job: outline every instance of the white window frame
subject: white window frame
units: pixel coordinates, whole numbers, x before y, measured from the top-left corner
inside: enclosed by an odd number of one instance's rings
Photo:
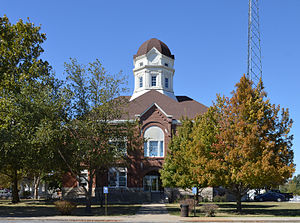
[[[164,139],[164,133],[162,129],[160,127],[156,126],[151,126],[145,130],[144,135],[145,139],[144,146],[144,157],[164,157],[165,150]],[[153,142],[157,142],[157,154],[155,155],[151,155],[150,152],[150,146],[152,143]],[[148,134],[147,131],[150,131]],[[152,130],[150,129],[153,128]],[[158,131],[160,132],[157,132]],[[157,137],[159,138],[156,138]]]
[[[165,78],[165,88],[169,88],[169,78]]]
[[[78,186],[81,187],[85,187],[88,191],[88,179],[89,175],[88,174],[88,170],[86,169],[81,171],[80,170],[80,175],[77,177],[79,178],[78,182]]]
[[[148,140],[148,141],[144,143],[144,157],[160,157],[164,157],[164,141],[160,140]],[[150,156],[150,142],[157,142],[158,146],[157,151],[157,156],[153,156],[153,155]],[[162,156],[161,155],[162,153]]]
[[[151,86],[153,87],[157,86],[157,75],[152,75],[151,78]],[[155,85],[152,84],[155,83]]]
[[[127,168],[123,167],[113,167],[109,169],[108,174],[108,184],[110,188],[126,188],[127,186]],[[116,185],[112,186],[110,184],[110,174],[113,174],[111,173],[116,173]],[[125,185],[120,186],[120,173],[125,173]]]
[[[139,77],[139,87],[142,88],[143,86],[143,76]]]

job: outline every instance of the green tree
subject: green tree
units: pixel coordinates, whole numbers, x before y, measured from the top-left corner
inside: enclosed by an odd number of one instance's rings
[[[184,119],[180,121],[183,123],[178,129],[177,135],[175,133],[168,147],[168,154],[165,159],[165,161],[163,165],[163,169],[160,171],[161,175],[162,183],[164,187],[172,187],[189,188],[192,186],[196,186],[196,183],[192,174],[189,170],[190,170],[189,161],[190,157],[186,155],[188,149],[188,145],[191,141],[192,137],[191,133],[194,126],[193,120]]]
[[[215,167],[219,164],[215,162],[214,152],[212,146],[216,141],[216,135],[218,131],[217,117],[217,113],[214,107],[210,107],[206,113],[198,116],[193,120],[186,119],[182,120],[182,125],[179,127],[176,135],[174,135],[169,145],[169,149],[168,154],[165,159],[165,162],[161,171],[162,182],[164,187],[175,187],[186,188],[197,187],[200,189],[209,186],[214,182],[215,184],[219,180],[218,175],[215,175]]]
[[[279,188],[282,192],[289,193],[293,193],[295,195],[300,195],[300,174],[299,174],[295,176],[291,179],[285,184],[280,186]]]
[[[62,147],[63,141],[64,139],[62,135],[63,127],[64,123],[68,121],[66,106],[68,98],[63,91],[62,93],[62,83],[53,78],[49,80],[48,79],[47,88],[40,92],[39,97],[35,104],[37,105],[39,114],[38,118],[40,119],[39,123],[36,127],[36,131],[33,137],[31,145],[34,149],[30,150],[33,152],[30,156],[29,162],[26,166],[26,176],[32,178],[34,187],[34,198],[38,199],[38,190],[41,180],[50,173],[59,170],[57,163],[62,163],[61,157],[59,155],[57,148]]]
[[[11,182],[8,176],[5,175],[0,173],[0,188],[5,188],[7,189],[11,187]]]
[[[88,170],[88,177],[82,176],[88,184],[88,188],[83,187],[86,196],[86,211],[91,213],[91,198],[93,185],[97,172],[104,170],[125,160],[124,151],[125,145],[127,140],[127,151],[131,146],[130,140],[133,138],[135,128],[134,123],[114,121],[120,119],[123,112],[123,106],[126,101],[124,97],[120,97],[120,93],[122,93],[127,89],[123,87],[126,81],[125,76],[121,73],[116,75],[112,75],[106,72],[99,60],[87,65],[79,64],[75,59],[71,59],[70,63],[65,63],[65,69],[68,76],[69,83],[68,88],[73,96],[70,109],[73,119],[66,126],[66,148],[60,151],[61,155],[65,161],[66,165],[73,176],[79,183],[82,170]]]
[[[29,22],[24,23],[21,19],[15,24],[11,24],[6,16],[0,18],[0,101],[0,165],[0,171],[11,179],[12,186],[13,202],[19,202],[18,189],[18,182],[20,173],[24,174],[28,171],[35,170],[40,167],[42,162],[44,167],[47,165],[45,160],[50,161],[51,155],[49,152],[54,151],[42,147],[38,139],[45,126],[50,124],[46,120],[54,120],[59,119],[57,115],[61,113],[60,109],[56,107],[58,101],[57,90],[54,86],[57,82],[51,73],[51,68],[47,61],[42,61],[39,57],[43,51],[41,45],[46,39],[46,35],[40,32],[40,28]],[[58,112],[51,113],[54,109]]]
[[[191,167],[190,171],[196,182],[203,187],[211,186],[219,184],[220,176],[219,172],[214,171],[217,169],[222,169],[222,163],[219,161],[223,158],[217,155],[216,150],[213,145],[217,143],[216,135],[219,134],[219,111],[214,107],[210,107],[207,112],[195,118],[193,131],[191,133],[192,140],[188,147],[186,155],[187,156],[191,157],[190,162]]]

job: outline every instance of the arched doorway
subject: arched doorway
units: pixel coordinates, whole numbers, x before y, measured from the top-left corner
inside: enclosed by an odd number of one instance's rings
[[[160,173],[157,171],[150,171],[152,172],[148,172],[143,178],[143,185],[144,191],[157,192],[161,192],[163,190],[161,181],[160,177]]]

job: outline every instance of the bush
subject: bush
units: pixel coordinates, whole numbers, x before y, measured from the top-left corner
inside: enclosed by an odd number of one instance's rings
[[[191,214],[194,208],[195,203],[194,199],[185,199],[180,201],[180,205],[183,204],[189,205],[189,211]]]
[[[213,199],[214,202],[226,202],[226,195],[220,196],[221,195],[216,195]]]
[[[26,199],[31,198],[31,192],[29,191],[23,191],[22,194],[22,198]]]
[[[56,208],[61,214],[62,215],[70,215],[72,211],[73,210],[75,209],[77,205],[74,203],[68,201],[62,200],[60,201],[58,201],[54,202],[54,204]]]
[[[219,207],[218,205],[214,204],[204,204],[202,207],[203,212],[204,212],[206,217],[214,217],[216,212]]]
[[[208,202],[209,202],[209,199],[206,197],[200,197],[199,201],[201,202],[205,202],[203,203]]]

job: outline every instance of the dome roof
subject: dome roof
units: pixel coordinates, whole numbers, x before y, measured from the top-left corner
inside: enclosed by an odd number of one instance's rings
[[[171,58],[174,59],[174,55],[171,54],[170,50],[166,44],[159,40],[155,38],[152,38],[143,43],[138,50],[137,54],[133,56],[135,58],[139,56],[143,55],[147,53],[154,47],[161,53],[166,56]]]

